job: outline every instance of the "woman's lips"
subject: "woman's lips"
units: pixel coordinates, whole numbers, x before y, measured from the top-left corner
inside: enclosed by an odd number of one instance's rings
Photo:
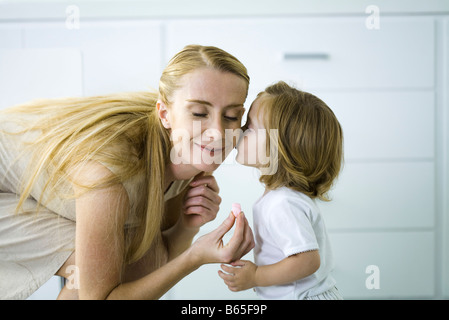
[[[204,145],[196,143],[195,144],[196,146],[200,148],[201,148],[202,151],[207,151],[212,155],[217,152],[218,153],[222,152],[224,148],[220,146],[221,147],[212,147],[208,145]]]

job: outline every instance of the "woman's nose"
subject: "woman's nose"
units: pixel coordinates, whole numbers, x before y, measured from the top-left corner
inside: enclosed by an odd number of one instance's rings
[[[209,127],[205,130],[203,134],[207,138],[211,141],[215,141],[223,139],[224,133],[224,128],[223,123],[221,120],[217,119],[218,120],[213,121]]]

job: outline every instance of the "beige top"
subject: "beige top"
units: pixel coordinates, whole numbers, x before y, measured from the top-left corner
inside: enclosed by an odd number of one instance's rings
[[[27,213],[21,214],[14,214],[19,198],[21,178],[30,160],[31,155],[23,152],[25,141],[32,141],[33,136],[24,134],[14,135],[6,134],[1,130],[17,132],[17,126],[7,119],[6,115],[0,113],[0,299],[25,299],[55,274],[74,250],[76,218],[75,201],[57,196],[48,201],[50,195],[46,191],[43,195],[44,208],[40,208],[36,216],[36,201],[41,195],[46,179],[45,175],[41,176],[31,192],[31,197],[25,202],[24,207]],[[138,192],[138,186],[145,178],[137,176],[123,183],[130,201],[130,213],[126,224],[131,227],[136,206],[141,196]],[[180,180],[174,182],[163,196],[165,201],[175,197],[187,187],[191,180]],[[68,182],[61,186],[65,194],[70,194],[71,187]],[[108,168],[113,172],[113,168]]]

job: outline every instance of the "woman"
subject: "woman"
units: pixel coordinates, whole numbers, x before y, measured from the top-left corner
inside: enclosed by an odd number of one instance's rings
[[[38,101],[6,110],[0,117],[0,298],[26,298],[55,273],[70,280],[60,293],[59,298],[102,299],[157,299],[181,279],[203,264],[237,260],[254,246],[252,232],[243,214],[234,219],[232,214],[214,231],[200,238],[191,246],[192,239],[202,225],[216,217],[220,201],[216,180],[207,173],[216,169],[221,161],[202,161],[208,157],[224,159],[229,151],[225,146],[225,129],[239,129],[249,83],[246,68],[233,56],[217,48],[192,45],[186,47],[172,58],[161,76],[158,94],[144,92],[94,97]],[[234,225],[236,219],[236,229],[228,245],[223,245],[222,238]],[[180,142],[173,138],[180,131],[189,133],[189,138]],[[180,156],[183,161],[171,161],[174,155]]]

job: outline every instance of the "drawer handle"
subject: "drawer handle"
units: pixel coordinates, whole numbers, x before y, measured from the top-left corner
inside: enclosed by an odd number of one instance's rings
[[[316,52],[318,53],[284,53],[283,58],[283,59],[288,61],[289,60],[328,60],[330,57],[330,55],[326,53],[322,53]]]

